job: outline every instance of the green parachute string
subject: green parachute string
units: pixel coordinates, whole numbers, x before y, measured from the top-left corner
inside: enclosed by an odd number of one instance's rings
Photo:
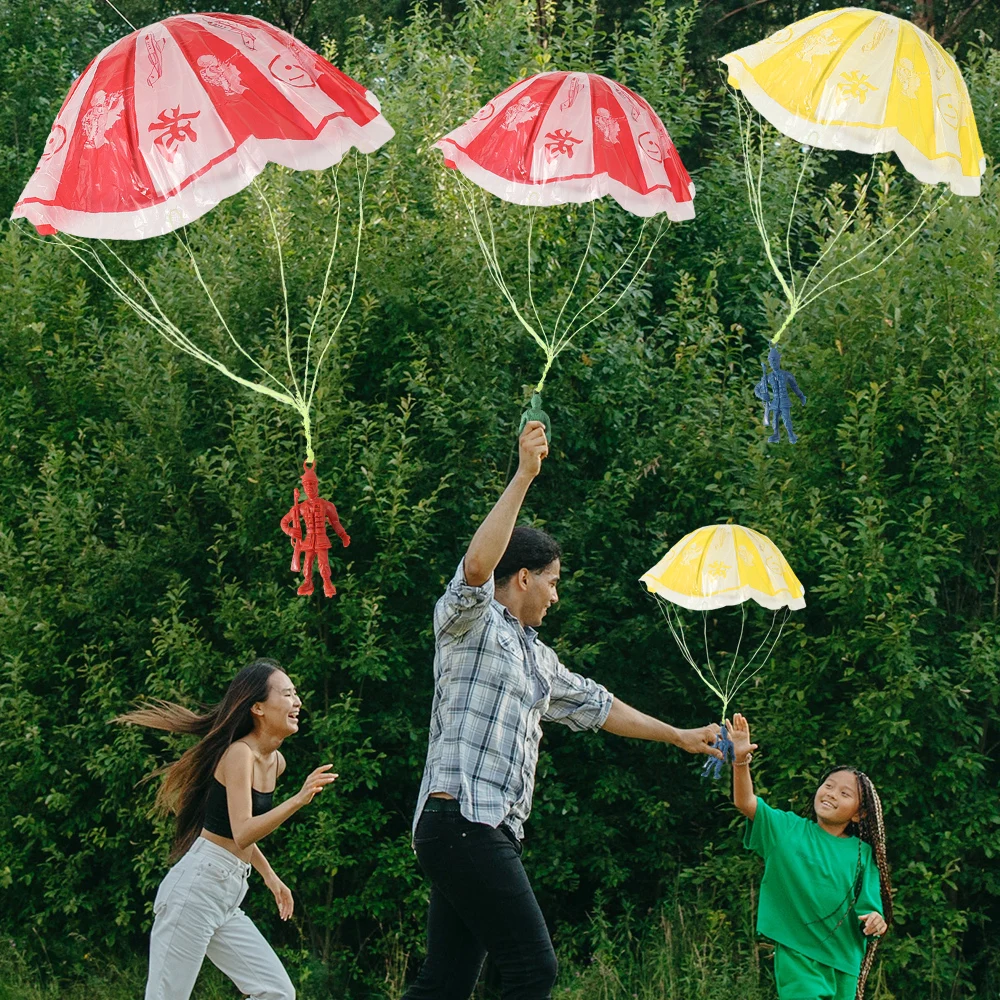
[[[636,241],[619,265],[593,295],[586,299],[564,324],[564,318],[577,290],[593,245],[597,221],[596,203],[591,202],[591,220],[586,245],[570,287],[562,301],[551,329],[547,329],[535,302],[532,261],[536,207],[529,210],[526,252],[527,264],[527,311],[523,308],[505,276],[497,249],[496,234],[488,195],[456,170],[459,190],[469,218],[471,228],[484,259],[488,273],[518,321],[544,354],[544,362],[540,378],[532,390],[541,394],[553,364],[579,333],[597,322],[618,305],[643,272],[664,232],[665,223],[661,220],[645,254],[640,253],[649,220],[644,218]],[[587,315],[624,271],[638,259],[624,286],[606,307]]]
[[[785,232],[784,247],[785,263],[780,265],[767,221],[763,201],[766,125],[738,91],[731,90],[737,113],[748,202],[752,218],[760,236],[765,256],[784,294],[787,306],[780,324],[769,340],[775,346],[800,312],[821,297],[838,288],[875,272],[920,233],[929,220],[952,196],[946,187],[933,201],[929,209],[903,237],[874,264],[850,274],[843,271],[885,241],[908,221],[920,206],[920,198],[897,221],[844,260],[824,270],[822,266],[855,221],[866,201],[870,185],[877,172],[878,158],[873,156],[872,168],[859,190],[854,207],[806,272],[802,273],[794,264],[791,245],[793,225],[801,187],[807,171],[811,147],[805,147],[802,166],[797,179]]]
[[[702,611],[702,632],[705,660],[703,665],[696,660],[688,643],[683,616],[679,607],[657,594],[652,594],[654,599],[683,658],[693,669],[701,681],[721,702],[721,724],[727,719],[729,708],[738,694],[766,665],[770,659],[791,613],[787,607],[774,612],[764,637],[750,655],[744,658],[738,670],[737,665],[740,661],[740,652],[746,629],[746,603],[741,604],[741,626],[735,650],[728,669],[717,671],[712,659],[708,631],[708,611]],[[761,652],[768,643],[776,627],[777,633],[762,657]]]
[[[90,241],[60,233],[48,238],[38,236],[26,226],[20,227],[23,233],[42,244],[55,243],[69,252],[139,318],[174,347],[251,391],[264,395],[295,411],[302,423],[306,463],[315,463],[312,428],[312,411],[323,363],[343,325],[356,293],[364,224],[364,194],[370,167],[368,155],[362,172],[357,154],[354,164],[358,187],[358,227],[348,296],[334,323],[320,343],[315,343],[316,327],[327,303],[331,271],[340,245],[343,205],[336,169],[332,173],[335,201],[335,226],[320,296],[309,322],[304,348],[294,343],[283,244],[274,210],[262,186],[255,178],[252,187],[265,206],[276,248],[284,312],[284,351],[289,380],[285,383],[253,357],[233,333],[205,280],[195,254],[182,230],[177,236],[187,255],[194,275],[222,329],[235,349],[263,378],[259,381],[245,378],[197,344],[166,314],[149,285],[106,240],[97,240],[107,258],[114,261],[132,285],[125,283],[108,265],[107,261]],[[300,379],[295,357],[305,353]]]

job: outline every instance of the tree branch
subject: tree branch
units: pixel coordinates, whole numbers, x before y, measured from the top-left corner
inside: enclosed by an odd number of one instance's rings
[[[754,0],[751,3],[729,12],[715,22],[715,24],[719,24],[731,17],[735,15],[765,3],[771,2],[771,0]]]

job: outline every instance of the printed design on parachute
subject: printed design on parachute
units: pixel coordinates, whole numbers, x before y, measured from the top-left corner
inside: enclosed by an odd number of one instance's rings
[[[516,131],[520,125],[537,117],[541,107],[539,103],[532,100],[529,96],[525,95],[520,98],[517,103],[507,108],[502,124],[502,128],[508,131]]]
[[[728,575],[731,569],[730,564],[720,560],[712,563],[707,567],[709,574],[717,580],[722,580]]]
[[[938,111],[945,123],[954,129],[958,129],[961,123],[961,114],[959,106],[951,93],[942,95],[938,98],[937,105]]]
[[[779,579],[784,579],[784,570],[781,560],[771,551],[767,551],[764,556],[765,565],[772,576]]]
[[[40,159],[39,166],[44,161],[50,158],[57,153],[65,146],[67,139],[66,129],[60,124],[54,124],[46,141],[43,152]]]
[[[564,154],[569,158],[573,157],[574,148],[583,142],[582,139],[573,137],[570,131],[564,128],[559,128],[546,134],[546,139],[551,140],[544,145],[547,160],[551,162]]]
[[[162,52],[166,44],[166,38],[157,38],[148,33],[144,38],[145,46],[151,69],[146,81],[148,87],[153,87],[163,74]]]
[[[843,81],[837,85],[841,100],[856,99],[861,105],[866,102],[868,94],[879,89],[870,80],[867,74],[861,73],[858,69],[849,73],[844,71],[840,74]]]
[[[80,126],[86,137],[84,147],[98,149],[109,143],[107,134],[121,117],[124,107],[123,93],[119,91],[108,94],[103,90],[99,90],[94,93],[89,108],[80,120]]]
[[[842,41],[832,28],[828,27],[817,33],[807,35],[802,39],[798,53],[798,57],[803,61],[811,64],[813,58],[817,56],[824,56],[834,53]]]
[[[665,154],[659,143],[652,133],[647,131],[640,134],[637,139],[637,143],[640,150],[647,156],[655,162],[662,163],[665,158]]]
[[[255,36],[249,31],[238,24],[219,18],[203,16],[206,23],[216,28],[235,32],[239,34],[243,45],[251,51],[255,50],[256,44]]]
[[[560,105],[560,110],[564,112],[573,106],[578,96],[583,89],[583,85],[577,76],[571,77],[566,99]]]
[[[897,78],[904,96],[910,99],[915,99],[921,83],[921,78],[910,59],[905,57],[900,59],[896,71]]]
[[[268,69],[272,76],[280,82],[299,89],[308,89],[316,86],[315,81],[307,69],[297,62],[293,62],[290,56],[278,54],[270,63]]]
[[[607,108],[602,107],[597,109],[594,119],[595,126],[601,133],[606,141],[610,143],[618,143],[618,138],[620,130],[620,125],[617,119],[611,114]]]
[[[699,545],[696,545],[689,548],[680,559],[682,565],[687,566],[697,561],[701,556],[703,552],[703,548]]]
[[[239,69],[228,60],[224,62],[213,55],[208,54],[198,57],[199,75],[206,83],[219,88],[228,96],[240,95],[248,89],[242,85]]]
[[[883,42],[890,32],[890,23],[884,19],[879,19],[873,35],[862,47],[862,51],[867,53],[875,50]]]
[[[191,122],[200,115],[200,110],[192,112],[182,112],[179,105],[173,109],[160,111],[157,121],[150,124],[147,131],[160,133],[154,138],[154,145],[168,162],[173,162],[182,142],[197,142],[197,134]]]
[[[611,82],[613,91],[621,103],[628,106],[631,119],[635,122],[639,122],[642,114],[642,106],[633,94],[625,88],[612,81]]]

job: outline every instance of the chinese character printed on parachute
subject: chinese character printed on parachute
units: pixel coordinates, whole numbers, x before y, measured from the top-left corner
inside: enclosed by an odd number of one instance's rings
[[[154,143],[163,156],[171,163],[177,152],[179,143],[189,140],[193,142],[197,141],[197,135],[192,125],[192,120],[200,115],[200,111],[185,113],[180,111],[180,105],[170,111],[164,110],[159,113],[158,122],[151,123],[148,127],[148,132],[159,131],[159,135],[154,139]]]
[[[582,139],[573,137],[568,129],[561,128],[546,134],[546,138],[553,141],[545,143],[545,147],[547,158],[550,162],[562,154],[566,154],[568,158],[572,158],[575,145],[582,143]]]

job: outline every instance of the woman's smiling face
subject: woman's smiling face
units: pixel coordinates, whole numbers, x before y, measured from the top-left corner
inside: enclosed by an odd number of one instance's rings
[[[260,719],[260,726],[280,738],[297,732],[299,727],[298,716],[302,703],[290,678],[282,670],[276,670],[270,675],[267,700],[254,706]]]
[[[814,810],[819,821],[825,826],[843,826],[858,821],[860,802],[857,777],[852,771],[842,770],[831,773],[817,789],[814,799]]]

